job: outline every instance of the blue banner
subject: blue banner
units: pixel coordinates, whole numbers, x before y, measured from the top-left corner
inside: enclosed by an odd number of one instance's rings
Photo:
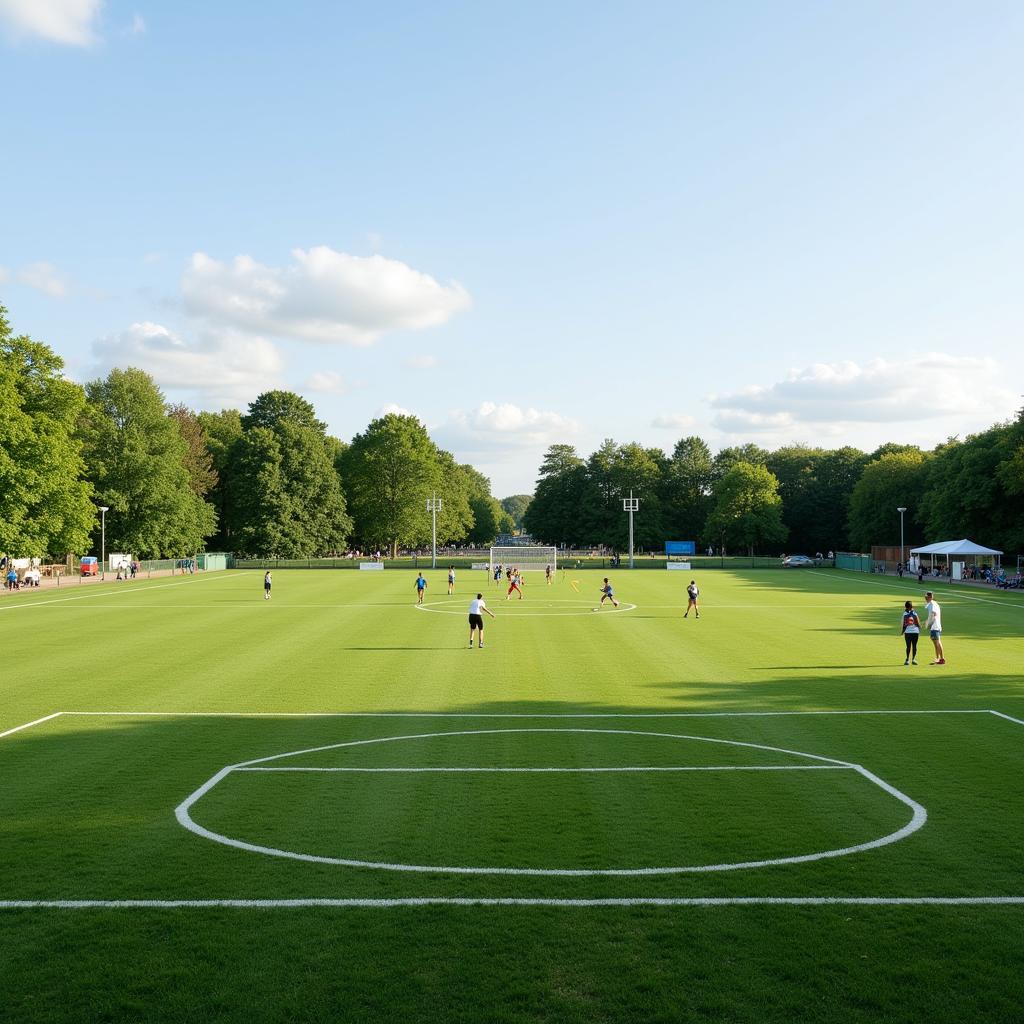
[[[665,541],[665,551],[666,555],[695,555],[695,541]]]

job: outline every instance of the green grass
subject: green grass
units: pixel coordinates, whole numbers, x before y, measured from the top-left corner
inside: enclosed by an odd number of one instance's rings
[[[1024,726],[984,711],[1024,719],[1024,599],[1017,594],[942,587],[947,666],[929,667],[931,643],[923,637],[919,667],[904,667],[898,621],[904,598],[922,599],[917,585],[834,571],[719,571],[702,575],[702,619],[682,620],[683,573],[612,573],[622,610],[593,612],[602,573],[575,571],[550,589],[531,581],[524,602],[507,602],[482,573],[459,572],[459,595],[447,598],[443,572],[429,573],[428,608],[414,608],[413,572],[278,571],[272,601],[262,600],[262,574],[253,571],[7,596],[0,603],[0,732],[60,711],[61,715],[0,739],[0,900],[254,900],[831,898],[1024,896]],[[1024,905],[874,906],[837,905],[462,905],[0,909],[0,1020],[22,1021],[793,1021],[1019,1021],[1024,1000]],[[849,765],[858,765],[928,810],[925,825],[897,842],[840,856],[794,863],[793,858],[864,844],[904,828],[912,809]],[[214,842],[179,825],[174,809],[223,767],[291,770],[232,770],[188,809],[197,825],[229,839],[321,861],[269,855]],[[465,609],[480,585],[498,617],[487,621],[486,650],[468,649]],[[489,871],[390,870],[333,863],[338,860]],[[728,870],[691,870],[767,860],[787,862]],[[879,715],[788,714],[871,710]]]

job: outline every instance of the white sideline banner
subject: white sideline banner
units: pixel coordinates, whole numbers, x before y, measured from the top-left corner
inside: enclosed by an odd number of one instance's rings
[[[691,571],[691,562],[677,562],[670,561],[666,563],[666,570]]]
[[[491,565],[488,563],[476,562],[472,563],[472,570],[480,570],[478,569],[489,570]]]
[[[360,570],[375,571],[384,569],[384,562],[360,562],[359,567]]]

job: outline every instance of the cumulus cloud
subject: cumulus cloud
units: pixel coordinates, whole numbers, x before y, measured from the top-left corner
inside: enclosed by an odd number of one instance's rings
[[[0,20],[14,36],[35,36],[66,45],[89,46],[97,41],[96,26],[102,6],[102,0],[0,0]]]
[[[694,425],[696,421],[694,416],[684,414],[660,414],[653,417],[651,424],[652,427],[660,429],[673,430],[685,429]]]
[[[21,283],[41,291],[52,297],[62,298],[68,293],[68,284],[66,278],[51,263],[44,261],[38,261],[24,266],[18,271],[17,278]]]
[[[236,334],[204,334],[194,341],[185,340],[161,324],[146,321],[134,323],[122,332],[99,339],[94,345],[94,354],[99,370],[104,371],[114,366],[133,366],[148,372],[163,389],[193,392],[199,396],[202,404],[213,406],[245,404],[264,390],[282,386],[282,360],[275,346],[265,339]]]
[[[292,250],[293,264],[282,268],[264,266],[247,256],[238,256],[230,263],[219,262],[202,253],[195,253],[182,278],[182,295],[187,311],[215,323],[257,333],[328,343],[344,343],[362,346],[372,345],[384,331],[399,329],[419,329],[439,325],[470,305],[469,295],[457,281],[444,284],[404,263],[378,255],[359,257],[320,246],[305,250]]]
[[[791,370],[783,380],[710,397],[710,404],[716,411],[712,425],[730,433],[780,433],[806,427],[837,436],[850,425],[890,424],[944,418],[966,424],[1014,409],[1012,392],[1003,386],[994,359],[933,353],[901,360],[874,359],[862,364],[851,360]]]
[[[306,379],[306,387],[315,392],[339,395],[344,394],[348,389],[345,381],[341,374],[334,371],[315,371]]]
[[[387,403],[378,410],[377,417],[381,418],[387,415],[392,414],[402,416],[415,416],[413,412],[395,403]]]
[[[571,418],[552,411],[543,411],[530,407],[525,408],[509,403],[500,404],[488,401],[482,403],[473,411],[453,410],[443,423],[430,432],[443,447],[466,452],[476,452],[545,446],[574,436],[579,430],[579,424]]]

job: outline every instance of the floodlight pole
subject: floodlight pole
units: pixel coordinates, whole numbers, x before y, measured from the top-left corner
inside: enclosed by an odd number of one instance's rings
[[[105,513],[109,510],[109,506],[100,506],[101,516],[101,578],[105,580]]]
[[[901,550],[900,559],[901,563],[906,564],[905,556],[904,537],[904,513],[907,511],[907,507],[898,507],[897,510],[900,514],[900,530],[901,542],[900,546]]]
[[[623,510],[627,512],[629,517],[629,568],[634,569],[634,540],[633,517],[639,506],[639,499],[634,497],[631,489],[629,499],[622,499],[623,506]]]
[[[436,555],[437,551],[436,530],[436,524],[437,512],[441,510],[443,503],[442,499],[437,498],[435,491],[434,496],[426,501],[426,510],[432,513],[432,569],[436,569]]]

